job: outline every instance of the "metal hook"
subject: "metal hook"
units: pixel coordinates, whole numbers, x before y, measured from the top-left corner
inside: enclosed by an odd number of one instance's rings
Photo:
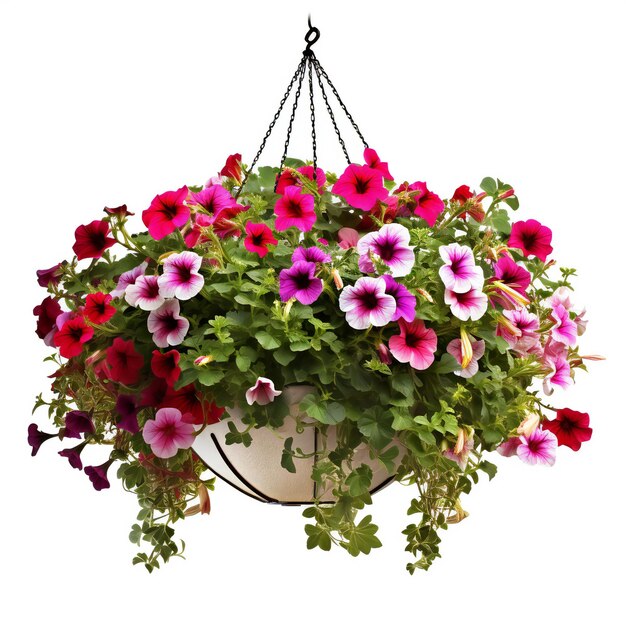
[[[303,53],[306,55],[310,55],[314,54],[311,48],[320,38],[320,32],[318,28],[312,26],[311,21],[311,15],[309,14],[308,18],[308,22],[309,30],[305,36],[305,41],[307,42],[307,46]]]

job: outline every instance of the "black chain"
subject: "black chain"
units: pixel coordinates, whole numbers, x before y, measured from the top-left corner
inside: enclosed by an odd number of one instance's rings
[[[311,25],[310,15],[308,23],[309,29],[305,37],[307,45],[296,71],[293,76],[256,154],[250,166],[245,172],[243,180],[235,197],[238,198],[244,188],[250,174],[256,165],[277,122],[296,82],[298,83],[288,125],[287,134],[279,169],[279,175],[282,171],[286,159],[295,116],[304,77],[308,69],[308,80],[310,107],[310,116],[312,132],[313,164],[313,180],[317,182],[317,147],[313,81],[313,71],[315,73],[319,87],[336,134],[347,161],[351,162],[345,143],[342,137],[326,92],[323,82],[324,79],[365,147],[370,147],[337,91],[334,85],[310,47],[320,38],[320,30]],[[275,185],[275,191],[278,181],[278,176]]]

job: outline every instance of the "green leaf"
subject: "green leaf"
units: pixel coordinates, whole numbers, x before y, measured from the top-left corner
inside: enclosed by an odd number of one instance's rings
[[[255,337],[259,343],[264,349],[269,350],[273,350],[280,347],[281,343],[276,338],[271,335],[266,331],[260,331],[255,334]]]
[[[205,386],[211,386],[223,379],[225,375],[224,371],[207,367],[202,369],[198,375],[198,382]]]
[[[511,233],[511,228],[510,219],[508,213],[505,209],[495,209],[491,215],[491,222],[496,229],[503,234],[507,235]]]
[[[133,524],[129,537],[130,542],[139,545],[141,544],[142,531],[141,527],[137,524]]]
[[[274,359],[281,365],[286,366],[290,364],[297,356],[292,351],[285,347],[281,347],[273,353]]]
[[[281,459],[281,466],[291,473],[296,473],[296,469],[293,460],[293,453],[291,448],[293,441],[293,437],[288,437],[285,441]]]
[[[490,482],[494,478],[496,474],[498,469],[496,465],[486,460],[482,460],[477,467],[488,475]]]
[[[482,180],[480,184],[480,188],[488,194],[492,196],[496,194],[497,190],[497,183],[492,177],[487,177]]]
[[[382,449],[389,444],[394,435],[394,431],[392,427],[393,419],[391,412],[385,410],[381,407],[374,407],[369,409],[358,419],[357,424],[359,430],[371,443],[376,449]]]
[[[414,387],[412,378],[410,374],[406,373],[402,373],[398,374],[395,374],[391,379],[392,388],[399,392],[406,397],[412,397],[414,391]]]
[[[377,548],[383,546],[376,535],[378,528],[376,525],[371,523],[372,516],[367,514],[363,519],[355,528],[345,532],[345,536],[349,543],[347,547],[348,551],[351,555],[356,556],[361,553],[369,554],[373,548]]]
[[[346,479],[346,485],[348,486],[350,495],[356,497],[368,492],[373,478],[373,470],[367,465],[363,464],[351,472]]]
[[[441,359],[434,364],[429,370],[433,372],[439,374],[445,374],[462,369],[455,357],[448,353],[442,355]]]
[[[328,531],[318,526],[307,524],[305,527],[305,531],[308,536],[307,543],[307,548],[310,549],[317,547],[325,551],[331,550],[331,539]]]

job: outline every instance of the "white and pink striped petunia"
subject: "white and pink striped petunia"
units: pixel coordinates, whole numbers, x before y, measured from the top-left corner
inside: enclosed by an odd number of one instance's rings
[[[361,331],[371,326],[383,326],[390,322],[396,310],[396,301],[392,296],[385,293],[386,285],[384,278],[360,277],[353,286],[344,287],[339,298],[339,308],[346,313],[346,320],[351,327]]]
[[[198,294],[204,285],[204,278],[199,272],[202,262],[202,257],[191,251],[185,251],[180,253],[170,255],[165,260],[163,264],[163,273],[159,278],[159,285],[162,295],[167,298],[175,297],[180,300],[187,300]]]
[[[487,310],[488,304],[488,298],[480,289],[472,288],[468,291],[463,293],[456,292],[449,289],[445,289],[444,298],[445,303],[449,305],[453,315],[464,322],[470,319],[475,321],[481,318]]]
[[[159,290],[158,277],[153,275],[142,275],[137,277],[134,283],[127,286],[125,292],[125,299],[131,306],[140,308],[147,311],[152,311],[157,309],[164,303],[165,299]]]
[[[372,273],[376,270],[370,258],[370,254],[378,258],[389,267],[389,273],[394,277],[400,277],[405,276],[411,272],[415,262],[414,246],[409,245],[410,239],[410,234],[407,228],[399,224],[385,224],[379,231],[366,234],[357,242],[357,251],[360,255],[359,262],[359,267],[363,272]]]
[[[190,325],[188,320],[180,315],[180,304],[178,300],[174,299],[168,299],[157,309],[150,312],[147,323],[148,329],[153,335],[153,340],[156,345],[161,348],[178,345],[183,341],[188,331]]]
[[[476,265],[472,251],[468,246],[462,246],[457,243],[453,243],[449,245],[439,247],[439,253],[445,264],[439,270],[439,274],[444,284],[445,288],[457,293],[465,293],[473,289],[481,290],[484,283],[484,274],[482,268]]]
[[[282,394],[282,391],[276,389],[273,381],[265,377],[258,377],[255,385],[246,391],[246,399],[249,405],[256,403],[260,405],[266,405],[272,402],[278,396]]]
[[[520,436],[520,442],[516,449],[517,456],[524,462],[534,466],[536,464],[553,465],[556,459],[556,451],[558,443],[557,438],[552,432],[538,428],[528,436]]]

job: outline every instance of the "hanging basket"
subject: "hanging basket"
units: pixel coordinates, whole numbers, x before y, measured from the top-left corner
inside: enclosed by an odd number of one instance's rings
[[[268,503],[287,505],[303,505],[315,502],[326,503],[336,502],[329,485],[321,485],[312,479],[312,473],[315,462],[321,457],[317,452],[323,443],[326,448],[333,451],[337,442],[337,426],[326,426],[324,434],[320,432],[321,425],[299,413],[298,403],[315,388],[304,385],[295,385],[286,388],[283,393],[290,410],[282,427],[271,429],[257,429],[253,434],[252,443],[247,447],[243,445],[227,445],[226,440],[229,430],[228,423],[232,421],[239,431],[245,429],[240,408],[227,408],[227,416],[217,423],[209,426],[195,439],[193,449],[214,474],[241,492],[257,500]],[[394,476],[376,459],[371,460],[368,447],[362,444],[355,449],[352,463],[355,468],[364,464],[371,468],[373,476],[369,494],[374,494],[393,482]],[[309,458],[297,458],[293,460],[296,472],[290,473],[280,465],[285,443],[288,438],[292,439],[292,449],[300,449]],[[299,429],[297,416],[309,426]]]

